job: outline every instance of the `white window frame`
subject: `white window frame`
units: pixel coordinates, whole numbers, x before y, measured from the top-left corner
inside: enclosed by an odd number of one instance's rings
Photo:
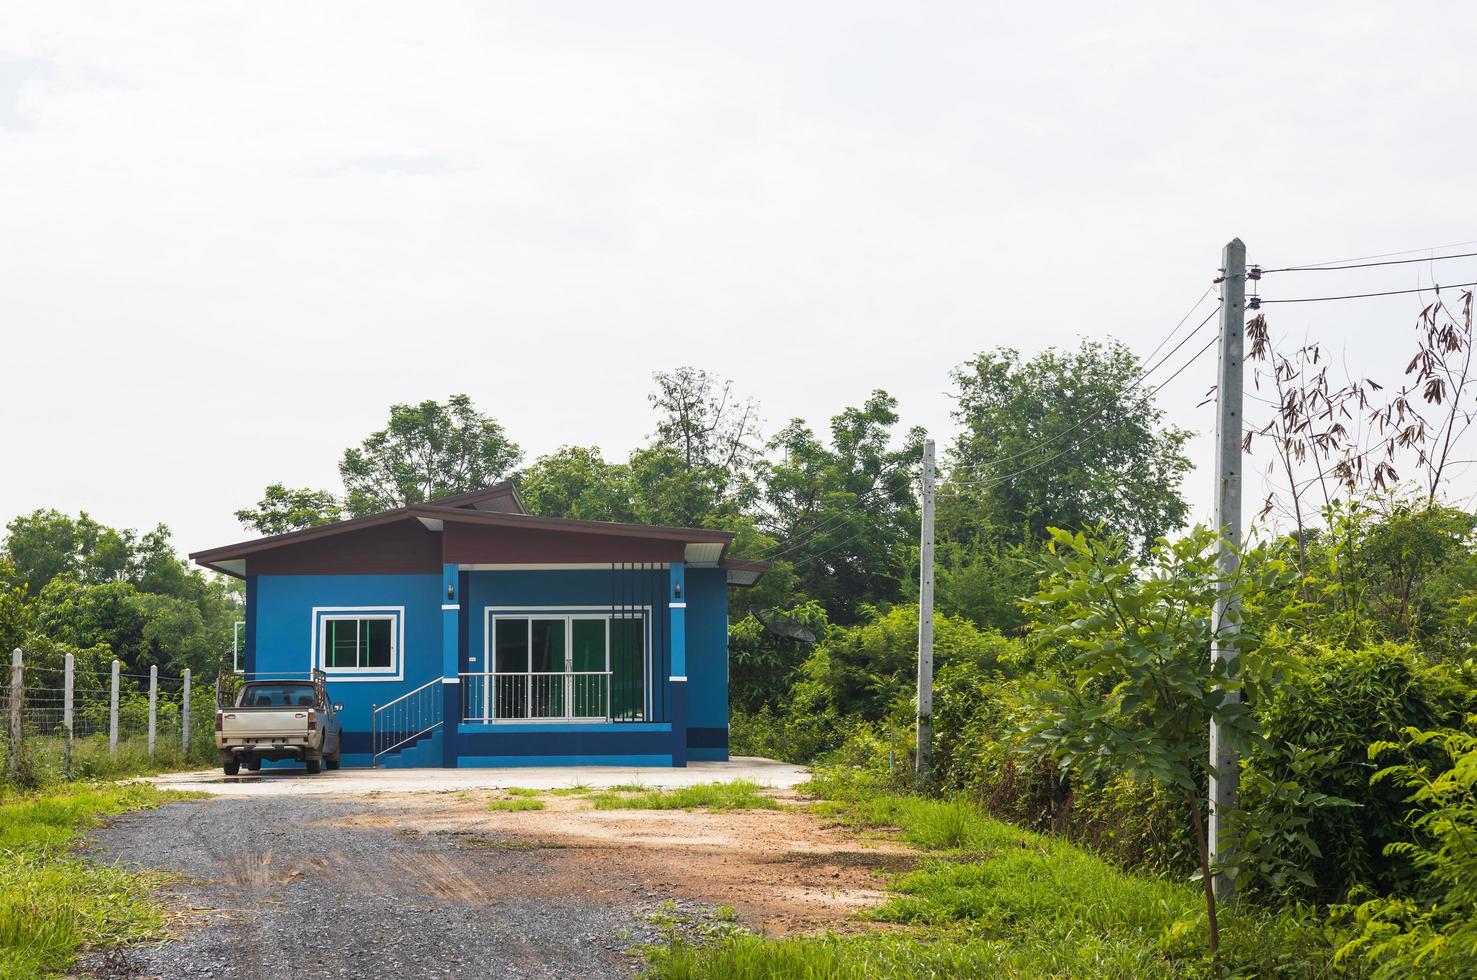
[[[569,677],[573,663],[573,623],[576,619],[606,622],[604,671],[611,679],[607,684],[607,712],[614,688],[611,661],[611,621],[622,619],[641,619],[643,679],[642,709],[644,718],[650,719],[653,710],[652,647],[652,606],[623,606],[623,614],[613,614],[609,606],[489,606],[484,608],[484,644],[482,670],[469,672],[481,674],[483,717],[493,724],[549,724],[606,721],[608,716],[578,716],[498,718],[492,716],[490,699],[496,676],[522,676],[528,678],[525,688],[531,698],[532,685],[532,623],[536,620],[565,622],[565,678]],[[529,624],[528,655],[525,670],[500,673],[495,670],[494,648],[497,622],[506,619],[527,620]],[[570,705],[575,702],[566,689],[564,704]]]
[[[404,606],[363,606],[359,607],[335,606],[331,607],[313,607],[312,612],[310,669],[318,669],[342,682],[404,680],[403,650],[404,646]],[[327,622],[347,620],[378,620],[391,622],[391,659],[388,667],[327,667],[324,645]]]

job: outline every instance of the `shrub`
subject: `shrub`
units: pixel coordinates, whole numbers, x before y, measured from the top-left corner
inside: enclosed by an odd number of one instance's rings
[[[1422,976],[1436,978],[1477,977],[1477,825],[1477,736],[1471,735],[1477,716],[1466,718],[1467,731],[1406,729],[1400,743],[1382,742],[1369,746],[1369,758],[1400,752],[1406,761],[1379,771],[1370,782],[1391,785],[1409,793],[1406,802],[1414,806],[1410,840],[1387,844],[1385,852],[1406,858],[1419,876],[1411,897],[1372,898],[1353,911],[1358,933],[1340,952],[1341,957],[1360,955],[1377,966],[1376,977]]]
[[[1472,686],[1451,667],[1431,664],[1408,646],[1382,642],[1357,650],[1314,647],[1301,655],[1307,667],[1296,684],[1279,687],[1255,709],[1266,741],[1248,753],[1242,803],[1249,826],[1267,825],[1278,819],[1281,805],[1272,790],[1295,781],[1302,791],[1346,800],[1356,805],[1325,810],[1304,829],[1314,845],[1315,856],[1296,855],[1313,881],[1295,890],[1297,897],[1324,902],[1340,900],[1350,889],[1360,885],[1379,894],[1407,891],[1417,874],[1406,854],[1388,851],[1389,844],[1410,839],[1406,788],[1392,781],[1370,782],[1374,769],[1366,749],[1373,743],[1397,740],[1408,726],[1424,730],[1459,724],[1465,713],[1477,709]]]

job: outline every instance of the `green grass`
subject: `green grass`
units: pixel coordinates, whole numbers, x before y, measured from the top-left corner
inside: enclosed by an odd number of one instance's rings
[[[66,972],[81,946],[137,941],[162,934],[163,912],[150,896],[150,887],[162,880],[161,876],[132,873],[70,854],[75,837],[110,815],[153,806],[186,794],[166,794],[144,785],[107,785],[56,789],[7,799],[0,806],[0,976],[10,978],[54,976]]]
[[[210,729],[192,732],[192,747],[188,757],[180,749],[178,731],[159,734],[154,755],[149,757],[146,737],[127,737],[120,740],[116,754],[110,751],[106,734],[74,740],[71,778],[78,781],[114,779],[176,771],[215,767],[218,758]],[[34,789],[66,782],[63,739],[54,737],[26,739],[23,763],[23,786]]]
[[[506,790],[507,793],[516,797],[538,797],[542,795],[544,791],[536,789],[514,787]]]
[[[764,793],[759,785],[749,781],[738,780],[726,783],[720,782],[702,784],[670,790],[614,787],[594,794],[590,797],[596,809],[692,809],[703,807],[720,810],[743,809],[785,809],[782,805]]]
[[[549,790],[549,795],[560,796],[581,796],[589,794],[592,790],[587,784],[581,783],[575,783],[568,786]]]
[[[893,881],[893,896],[869,916],[894,925],[891,931],[855,936],[796,937],[776,941],[741,934],[702,946],[680,941],[649,952],[653,976],[667,979],[780,977],[829,978],[993,976],[1016,977],[1211,977],[1215,972],[1205,949],[1205,914],[1200,891],[1189,882],[1130,874],[1069,843],[1030,833],[993,819],[967,801],[930,799],[893,793],[852,781],[819,778],[807,789],[826,798],[815,810],[862,831],[887,833],[913,844],[928,855],[917,869]],[[1222,962],[1229,976],[1326,976],[1334,945],[1319,927],[1299,919],[1294,912],[1278,914],[1249,909],[1222,911]]]
[[[488,810],[496,812],[514,812],[540,810],[545,809],[545,804],[540,800],[523,797],[516,797],[508,800],[493,800],[488,805]]]

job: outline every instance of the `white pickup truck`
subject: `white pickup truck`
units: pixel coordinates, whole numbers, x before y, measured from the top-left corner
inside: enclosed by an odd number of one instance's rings
[[[325,761],[329,769],[339,769],[342,735],[338,714],[342,707],[329,700],[326,688],[326,677],[316,671],[312,680],[260,680],[245,682],[234,706],[218,708],[215,718],[215,740],[224,772],[228,775],[238,775],[243,762],[251,772],[260,770],[263,760],[299,759],[305,763],[308,772],[317,774]]]

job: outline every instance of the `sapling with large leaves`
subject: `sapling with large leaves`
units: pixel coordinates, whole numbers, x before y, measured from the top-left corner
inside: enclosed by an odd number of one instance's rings
[[[1253,631],[1228,631],[1229,623],[1216,621],[1214,604],[1223,587],[1240,593],[1243,608],[1255,611],[1258,623],[1276,622],[1267,597],[1289,594],[1283,579],[1296,575],[1296,568],[1273,551],[1260,552],[1229,581],[1217,569],[1218,534],[1199,526],[1179,541],[1160,540],[1145,563],[1136,562],[1123,538],[1052,530],[1040,592],[1026,601],[1033,617],[1033,637],[1063,676],[1064,683],[1044,686],[1042,712],[1030,730],[1031,741],[1065,766],[1088,777],[1125,772],[1152,779],[1182,795],[1198,847],[1212,953],[1219,947],[1219,931],[1205,826],[1204,787],[1209,770],[1208,729],[1213,719],[1231,739],[1244,741],[1257,736],[1249,702],[1293,672],[1294,660],[1259,643]],[[1233,661],[1212,660],[1209,645],[1218,632],[1233,651]]]

